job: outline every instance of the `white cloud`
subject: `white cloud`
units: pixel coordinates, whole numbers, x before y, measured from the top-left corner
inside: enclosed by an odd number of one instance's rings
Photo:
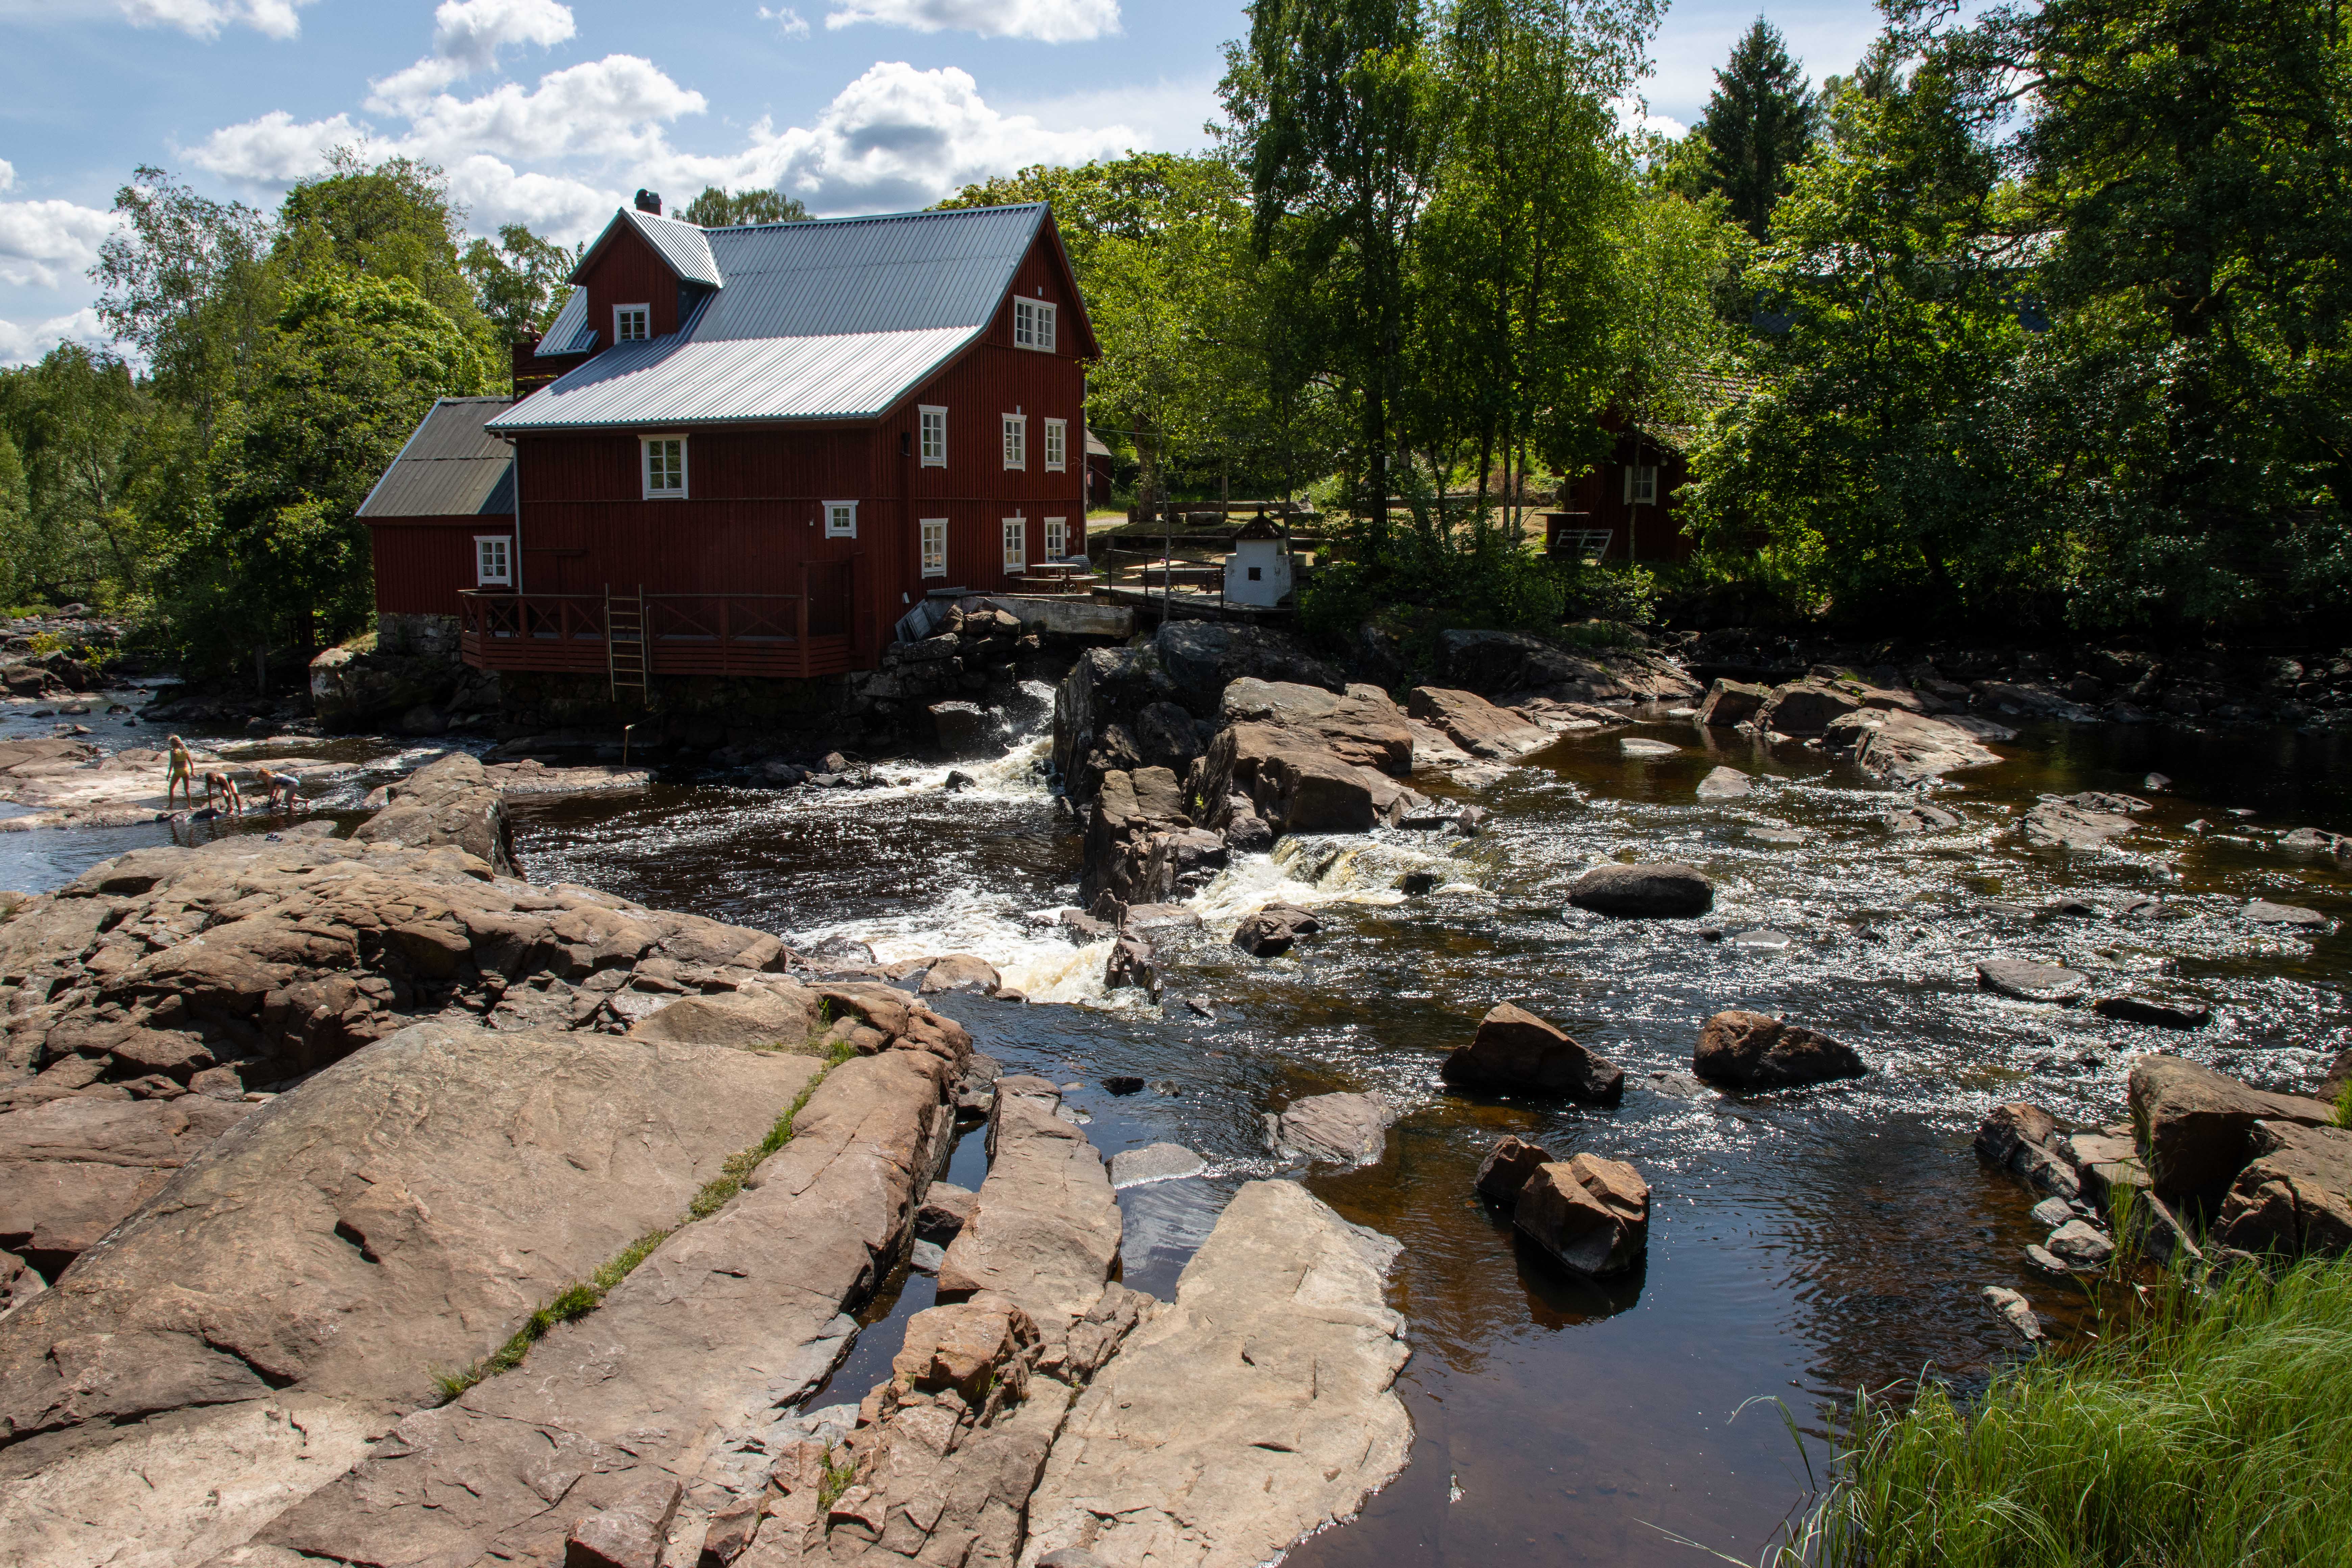
[[[865,24],[902,26],[923,32],[963,29],[986,37],[1019,37],[1046,42],[1084,41],[1121,31],[1118,0],[848,0],[825,16],[828,29]]]
[[[0,159],[0,192],[14,187],[16,174],[13,164],[5,159]]]
[[[483,153],[450,163],[446,169],[452,196],[468,211],[472,228],[486,233],[508,223],[524,223],[543,237],[564,241],[579,240],[600,229],[625,198],[620,190],[603,188],[577,178],[535,172],[520,172],[505,162]]]
[[[743,154],[694,175],[718,183],[777,184],[821,213],[913,208],[935,201],[968,183],[1037,163],[1071,163],[1116,153],[1136,141],[1125,125],[1067,131],[1051,130],[1032,115],[1003,113],[984,102],[971,76],[956,67],[921,71],[904,62],[877,62],[825,106],[812,127],[773,133],[763,124],[754,130],[754,145]],[[681,160],[681,173],[719,162]]]
[[[762,20],[774,22],[782,35],[790,37],[807,37],[811,31],[810,24],[793,8],[787,6],[772,9],[763,5],[758,8],[757,16]]]
[[[80,274],[97,260],[99,246],[117,223],[113,214],[60,200],[0,202],[0,283],[58,288],[67,274]]]
[[[285,110],[273,110],[252,121],[219,129],[185,154],[191,162],[215,174],[256,184],[288,185],[324,168],[327,153],[334,148],[368,141],[368,130],[342,113],[322,121],[298,122]]]
[[[60,342],[74,341],[96,349],[110,347],[111,341],[91,308],[84,308],[70,314],[53,318],[34,326],[24,326],[0,318],[0,366],[26,363],[39,359]]]
[[[173,26],[206,40],[216,37],[226,26],[248,26],[270,37],[289,40],[299,33],[298,8],[315,0],[120,0],[121,9],[127,18],[137,26]]]
[[[500,48],[528,43],[549,48],[573,37],[577,29],[572,10],[555,0],[446,0],[436,10],[432,53],[400,71],[373,83],[369,107],[383,111],[417,111],[437,93],[461,79],[494,68]]]

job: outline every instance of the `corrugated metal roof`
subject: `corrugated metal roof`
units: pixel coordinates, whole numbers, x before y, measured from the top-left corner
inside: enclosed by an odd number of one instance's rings
[[[512,406],[507,398],[445,398],[436,401],[357,511],[362,519],[511,513],[513,507],[511,448],[485,429],[491,417]]]
[[[584,288],[575,288],[544,334],[537,352],[546,355],[592,352],[596,345],[596,336],[587,318],[588,294]]]
[[[678,333],[647,342],[619,344],[525,399],[492,426],[498,432],[767,420],[873,417],[887,408],[988,326],[1046,216],[1044,204],[1021,205],[698,230],[724,288],[702,299]],[[577,343],[594,333],[576,293],[548,334],[548,343]],[[671,220],[650,220],[669,228],[688,228]]]
[[[922,381],[971,337],[969,328],[936,328],[912,331],[699,342],[683,335],[616,346],[535,393],[494,424],[502,432],[876,417],[896,404],[905,388]]]
[[[633,224],[681,280],[718,288],[723,286],[724,279],[704,230],[693,225],[630,209],[622,209],[621,216]]]

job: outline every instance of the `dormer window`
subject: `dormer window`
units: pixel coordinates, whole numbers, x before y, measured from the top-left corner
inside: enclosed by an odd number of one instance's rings
[[[650,339],[650,305],[641,303],[614,306],[614,342],[643,341]]]
[[[1014,346],[1049,353],[1055,352],[1056,340],[1056,308],[1053,303],[1017,298],[1014,301]]]

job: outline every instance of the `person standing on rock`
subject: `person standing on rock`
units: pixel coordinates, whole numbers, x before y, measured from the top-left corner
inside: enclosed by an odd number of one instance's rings
[[[181,737],[173,733],[167,740],[168,762],[166,808],[170,809],[175,789],[183,791],[187,806],[193,809],[195,777],[193,757]]]

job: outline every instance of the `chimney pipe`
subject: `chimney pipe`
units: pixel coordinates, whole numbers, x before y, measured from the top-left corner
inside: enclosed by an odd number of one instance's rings
[[[662,216],[662,199],[659,194],[640,188],[635,194],[635,204],[636,210],[654,216]]]

